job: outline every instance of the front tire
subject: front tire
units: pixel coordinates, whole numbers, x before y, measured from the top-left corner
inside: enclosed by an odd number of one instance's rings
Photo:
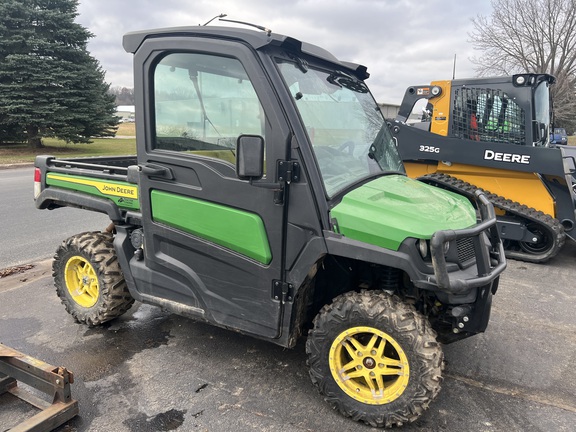
[[[345,416],[375,427],[392,427],[415,421],[424,411],[440,390],[443,356],[441,348],[427,319],[399,298],[379,291],[364,291],[359,292],[349,292],[335,298],[332,304],[324,306],[315,319],[306,344],[311,379],[327,402]]]
[[[56,252],[52,266],[55,285],[57,293],[68,312],[79,322],[92,326],[98,325],[122,315],[130,308],[134,301],[129,293],[112,243],[113,239],[112,234],[97,232],[89,232],[75,235],[65,240]]]

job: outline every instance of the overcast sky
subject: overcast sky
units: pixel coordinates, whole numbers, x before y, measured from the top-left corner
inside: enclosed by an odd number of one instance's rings
[[[428,83],[432,80],[451,79],[454,55],[457,55],[456,78],[474,77],[474,67],[468,59],[476,54],[468,41],[472,26],[471,19],[479,15],[490,15],[492,8],[489,0],[464,1],[458,0],[197,0],[80,0],[77,21],[96,35],[90,42],[88,48],[106,72],[106,80],[113,86],[133,87],[132,74],[132,56],[122,49],[122,35],[128,31],[175,26],[193,26],[202,24],[220,13],[228,14],[227,18],[259,24],[272,30],[325,48],[341,60],[354,62],[366,65],[371,76],[367,82],[378,102],[399,103],[407,86]],[[224,25],[216,20],[212,24]]]

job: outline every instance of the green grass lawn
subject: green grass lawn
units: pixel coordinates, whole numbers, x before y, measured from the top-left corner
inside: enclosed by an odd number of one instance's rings
[[[87,144],[70,144],[54,139],[43,139],[44,148],[38,149],[30,149],[24,144],[5,146],[7,147],[0,147],[0,164],[9,164],[33,162],[37,155],[52,155],[59,158],[97,156],[130,155],[136,153],[136,142],[135,138],[112,138],[108,139],[95,139],[93,143]]]
[[[125,137],[120,138],[94,139],[92,144],[68,144],[61,140],[47,138],[43,139],[44,148],[38,149],[30,149],[25,144],[11,145],[0,147],[0,165],[33,162],[37,155],[51,155],[62,158],[73,157],[105,156],[124,155],[131,155],[136,153],[135,127],[133,123],[123,123],[118,126],[117,137]]]

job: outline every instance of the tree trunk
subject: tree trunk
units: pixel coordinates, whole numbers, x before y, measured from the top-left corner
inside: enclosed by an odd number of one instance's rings
[[[35,126],[29,125],[26,129],[27,141],[30,148],[38,149],[44,147],[42,143],[41,137],[39,134],[39,130],[37,126]]]

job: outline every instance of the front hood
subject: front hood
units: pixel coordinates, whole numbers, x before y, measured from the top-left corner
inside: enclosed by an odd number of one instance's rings
[[[428,239],[438,230],[457,229],[466,228],[476,224],[476,213],[470,202],[465,197],[423,183],[404,176],[391,175],[376,179],[346,194],[340,203],[331,210],[331,217],[337,221],[336,230],[343,235],[350,238],[390,249],[397,250],[402,242],[408,237]]]

